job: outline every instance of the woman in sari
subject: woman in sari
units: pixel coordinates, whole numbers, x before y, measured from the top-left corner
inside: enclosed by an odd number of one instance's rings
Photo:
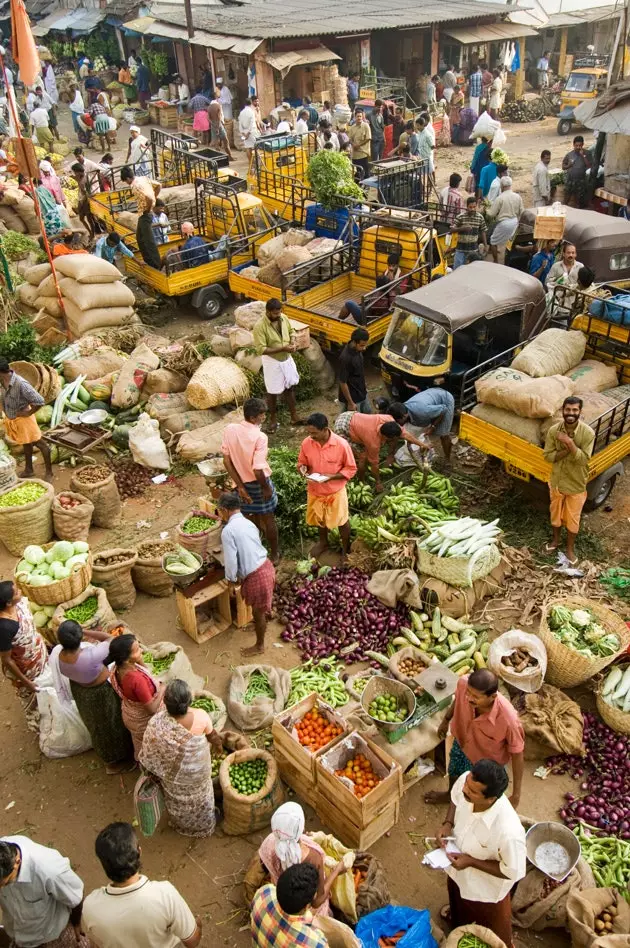
[[[167,685],[164,695],[165,709],[152,716],[146,728],[139,760],[143,767],[159,780],[163,790],[165,803],[173,828],[183,836],[206,837],[213,833],[216,824],[209,741],[219,748],[222,742],[214,730],[209,715],[201,709],[191,709],[192,694],[186,682],[176,679]]]
[[[459,136],[461,111],[465,101],[465,97],[461,88],[458,85],[453,91],[449,105],[448,111],[451,128],[451,142],[456,145],[459,144]]]
[[[54,236],[66,228],[66,222],[64,221],[60,207],[51,193],[42,183],[38,178],[38,184],[36,191],[46,235],[49,238]]]
[[[90,637],[98,640],[96,644],[83,643],[84,630],[76,621],[66,620],[58,627],[58,646],[54,647],[51,662],[57,660],[60,673],[70,680],[70,689],[78,711],[90,734],[93,749],[104,762],[107,774],[117,774],[133,769],[133,746],[130,734],[123,722],[120,698],[111,685],[109,670],[105,663],[109,657],[110,644],[113,640],[107,633],[90,630]]]
[[[139,758],[145,731],[152,716],[162,709],[162,701],[165,688],[164,683],[156,683],[144,666],[142,652],[135,636],[131,632],[112,639],[106,664],[115,663],[115,668],[110,675],[110,683],[122,701],[122,720],[132,736],[135,759]]]
[[[2,581],[0,585],[0,661],[5,676],[11,680],[23,705],[29,730],[39,732],[39,714],[37,704],[35,680],[42,674],[47,664],[48,654],[44,639],[36,629],[27,601],[12,581]]]
[[[291,866],[306,862],[310,863],[316,867],[319,873],[319,883],[317,892],[311,906],[314,914],[327,916],[332,914],[329,903],[331,888],[338,875],[348,870],[342,859],[329,874],[325,873],[325,854],[322,848],[305,833],[305,816],[302,808],[298,803],[290,802],[282,805],[274,812],[271,821],[272,832],[264,839],[259,849],[259,859],[271,877],[271,882],[275,885],[280,875]]]

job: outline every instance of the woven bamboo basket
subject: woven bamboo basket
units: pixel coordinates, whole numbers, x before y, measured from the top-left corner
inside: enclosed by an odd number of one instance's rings
[[[606,702],[602,695],[601,690],[602,685],[600,685],[597,692],[596,701],[597,711],[604,722],[615,731],[622,734],[630,735],[630,713],[622,711]],[[624,665],[624,672],[626,667]]]
[[[22,361],[10,362],[10,368],[24,379],[34,388],[39,392],[42,382],[42,377],[37,363],[31,363]]]
[[[450,585],[458,587],[472,587],[474,582],[485,577],[497,567],[501,560],[501,555],[497,545],[493,543],[470,556],[452,557],[439,557],[417,546],[418,558],[417,569],[418,573],[436,578]]]
[[[92,556],[89,552],[86,564],[79,565],[73,570],[68,578],[56,581],[46,586],[31,586],[22,578],[15,577],[15,582],[23,593],[30,600],[40,605],[57,605],[75,598],[85,590],[91,581],[93,564],[92,563]],[[41,547],[47,552],[55,543],[49,543]]]
[[[548,660],[545,678],[547,683],[560,688],[573,687],[581,684],[612,663],[630,644],[630,630],[622,619],[609,607],[599,602],[580,597],[567,597],[550,601],[545,604],[538,633],[546,648]],[[569,609],[589,609],[596,617],[598,622],[607,632],[616,634],[620,641],[620,647],[617,653],[610,656],[594,659],[584,657],[561,643],[555,636],[549,627],[547,617],[551,607],[561,605]]]
[[[53,527],[51,507],[54,496],[54,489],[51,484],[36,478],[30,478],[21,484],[32,483],[37,484],[45,488],[45,492],[35,501],[16,507],[8,507],[0,508],[0,539],[13,556],[21,557],[26,546],[30,544],[44,545],[50,542],[53,536]],[[15,484],[0,492],[0,496],[15,488]]]
[[[194,408],[202,410],[233,402],[241,402],[249,395],[249,386],[246,375],[235,362],[230,359],[219,357],[210,357],[203,362],[195,372],[189,382],[186,391],[187,400]]]

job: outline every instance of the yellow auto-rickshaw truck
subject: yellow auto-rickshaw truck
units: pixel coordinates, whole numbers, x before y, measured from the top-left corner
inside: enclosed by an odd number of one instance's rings
[[[272,134],[260,137],[255,144],[248,173],[248,184],[251,192],[261,197],[267,208],[285,220],[303,224],[305,217],[305,206],[315,200],[307,180],[308,162],[317,149],[317,137],[315,131],[302,135]]]
[[[446,276],[394,299],[394,310],[380,353],[382,378],[395,398],[403,402],[417,391],[441,384],[459,400],[463,378],[470,369],[534,334],[546,325],[545,292],[540,282],[527,274],[484,261],[463,265]]]
[[[197,309],[201,319],[212,319],[219,315],[229,296],[228,278],[229,262],[240,263],[249,259],[256,245],[277,235],[280,228],[267,212],[260,199],[244,190],[246,182],[240,188],[212,181],[196,181],[196,208],[186,219],[193,223],[196,234],[206,239],[207,247],[200,250],[189,250],[185,248],[186,239],[177,233],[171,234],[168,242],[157,246],[163,264],[159,270],[146,263],[138,250],[135,235],[126,235],[126,242],[134,252],[134,258],[124,258],[126,272],[140,283],[168,297],[190,297],[190,304]]]
[[[628,321],[626,326],[614,324],[615,332],[610,332],[602,319],[590,316],[588,312],[594,296],[562,287],[558,296],[558,307],[564,310],[569,303],[566,297],[570,294],[576,307],[582,309],[584,314],[564,323],[564,328],[581,329],[586,337],[585,359],[601,361],[616,368],[618,385],[606,392],[614,405],[589,423],[595,433],[594,451],[589,463],[586,509],[594,509],[605,503],[623,470],[623,460],[630,452],[630,306],[620,305],[626,311],[621,318]],[[500,355],[483,363],[466,373],[462,386],[459,437],[484,453],[500,460],[510,476],[529,485],[539,495],[546,495],[552,467],[544,458],[542,436],[538,444],[526,440],[477,416],[474,409],[477,404],[475,382],[489,371],[510,365],[521,347],[513,346]],[[563,325],[554,320],[554,325]]]
[[[575,110],[578,105],[587,100],[599,97],[606,88],[610,56],[590,56],[576,59],[560,96],[561,102],[558,118],[557,133],[562,136],[569,135],[573,126],[579,124],[575,117]]]

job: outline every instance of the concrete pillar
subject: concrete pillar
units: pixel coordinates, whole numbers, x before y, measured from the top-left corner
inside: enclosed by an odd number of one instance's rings
[[[568,34],[568,28],[564,27],[561,31],[560,40],[558,69],[558,73],[561,77],[565,75]]]
[[[520,58],[520,66],[515,78],[515,84],[514,95],[517,100],[522,97],[524,89],[525,75],[525,51],[526,43],[525,36],[519,40]]]
[[[432,30],[431,59],[430,74],[432,76],[439,72],[439,28],[433,25]]]

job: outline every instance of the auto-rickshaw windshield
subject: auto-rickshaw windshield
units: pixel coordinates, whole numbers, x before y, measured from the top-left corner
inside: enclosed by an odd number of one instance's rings
[[[581,93],[590,92],[594,89],[596,82],[596,77],[594,74],[582,73],[571,73],[564,88],[564,92],[576,92]]]
[[[384,343],[384,347],[394,354],[399,355],[416,364],[429,366],[442,364],[447,359],[448,345],[448,334],[443,328],[417,315],[409,314],[400,309],[395,309]]]
[[[270,224],[264,210],[261,206],[255,206],[242,210],[242,214],[247,234],[260,233],[268,228]]]

